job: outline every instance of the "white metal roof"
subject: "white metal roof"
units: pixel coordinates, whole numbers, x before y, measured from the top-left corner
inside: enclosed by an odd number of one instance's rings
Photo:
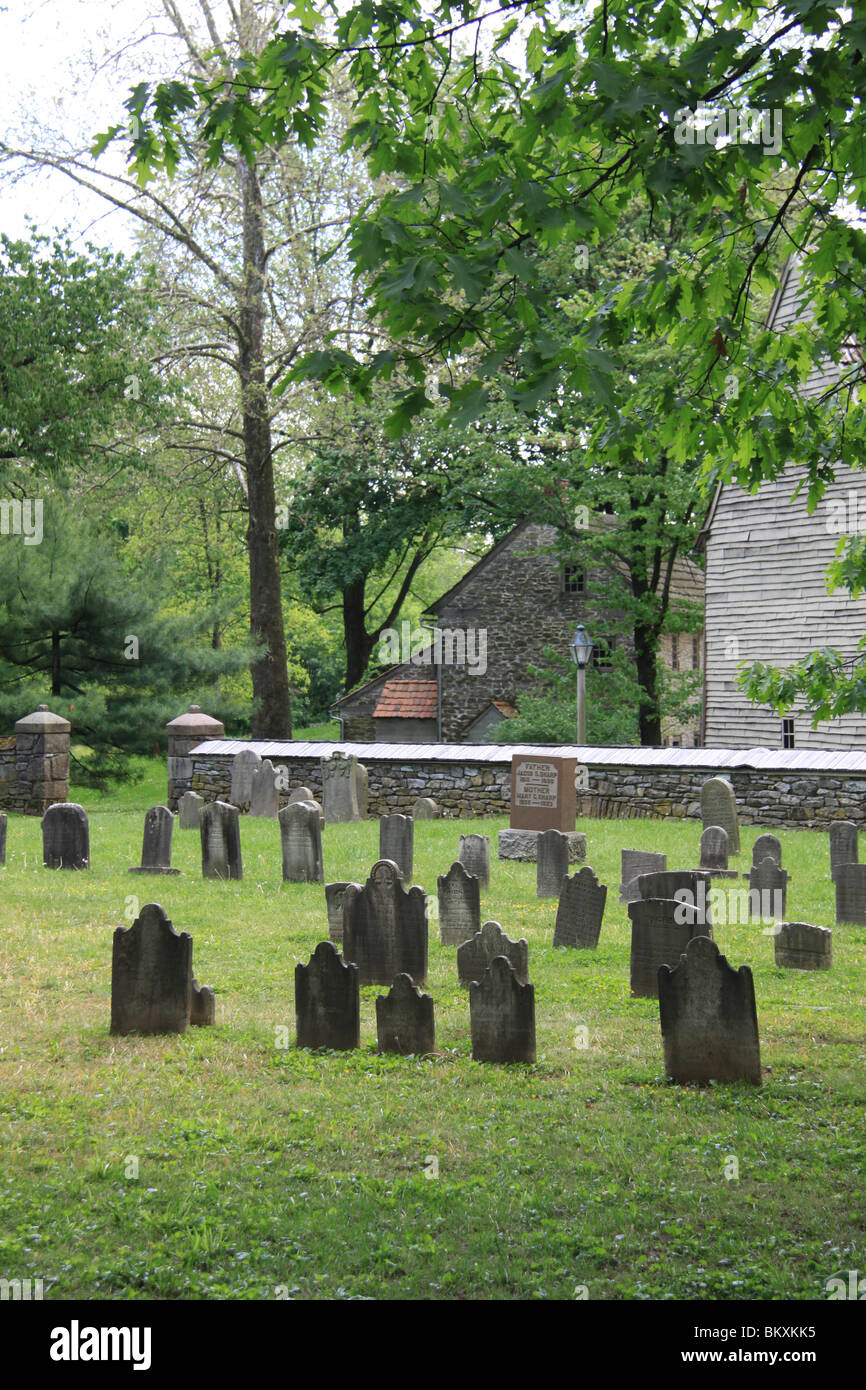
[[[267,741],[216,739],[203,741],[190,751],[203,756],[217,754],[232,756],[244,749],[253,749],[263,758],[323,758],[337,752],[356,755],[360,761],[479,763],[510,764],[513,754],[569,757],[589,766],[617,766],[721,770],[741,768],[778,771],[866,772],[866,751],[811,750],[635,747],[597,747],[572,745],[482,744],[409,744],[295,740]]]

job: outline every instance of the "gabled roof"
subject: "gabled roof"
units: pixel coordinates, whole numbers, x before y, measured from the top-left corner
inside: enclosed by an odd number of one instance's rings
[[[386,682],[378,703],[373,712],[374,718],[392,718],[435,719],[437,715],[437,705],[438,683],[434,678],[414,680],[394,680]]]
[[[397,663],[392,667],[358,686],[349,692],[331,702],[330,709],[336,708],[346,701],[354,698],[360,694],[371,689],[377,685],[384,683],[396,672],[403,669],[403,663]]]
[[[474,580],[488,565],[492,560],[502,552],[530,523],[529,519],[523,519],[504,536],[470,568],[456,584],[427,608],[424,613],[438,614],[442,607],[454,600],[461,592],[470,580]]]

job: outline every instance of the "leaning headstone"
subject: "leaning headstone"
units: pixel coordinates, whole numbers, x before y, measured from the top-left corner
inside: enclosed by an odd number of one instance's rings
[[[851,821],[835,821],[829,829],[830,845],[831,879],[835,882],[837,866],[844,863],[857,863],[859,859],[858,846],[858,827]]]
[[[624,849],[621,852],[621,869],[620,902],[636,901],[640,895],[635,881],[639,875],[666,871],[666,854]]]
[[[378,1051],[407,1055],[425,1055],[433,1052],[435,1048],[434,1005],[432,997],[416,986],[409,975],[402,973],[396,977],[387,995],[378,996],[376,1000],[377,1034]]]
[[[700,842],[700,868],[711,871],[718,870],[724,871],[728,869],[728,837],[727,832],[724,828],[717,826],[710,826],[703,830]]]
[[[832,963],[832,933],[830,929],[806,923],[782,923],[777,927],[774,937],[774,947],[775,965],[779,967],[809,970],[831,969]]]
[[[472,981],[469,986],[470,1020],[473,1060],[501,1063],[534,1063],[536,1059],[534,988],[531,984],[521,982],[506,958],[498,956],[492,960],[479,981]]]
[[[770,857],[781,869],[782,865],[782,848],[780,840],[774,834],[764,833],[756,838],[753,847],[752,863],[753,867],[759,865],[765,857]]]
[[[254,749],[242,749],[233,759],[232,767],[231,786],[229,800],[231,804],[240,809],[247,810],[250,804],[253,774],[262,762],[260,756]]]
[[[701,812],[703,829],[712,826],[720,826],[728,832],[728,854],[735,856],[740,853],[740,844],[735,794],[732,785],[722,777],[713,777],[704,782],[701,788]]]
[[[282,853],[282,876],[284,881],[297,882],[323,882],[323,867],[321,829],[318,811],[312,803],[296,802],[285,806],[279,813]]]
[[[356,964],[344,961],[336,947],[328,940],[318,944],[307,965],[297,964],[295,970],[296,1041],[301,1048],[326,1048],[341,1051],[360,1047],[360,1013],[359,970]]]
[[[349,883],[343,899],[343,957],[358,964],[361,984],[390,984],[398,974],[407,973],[419,985],[425,982],[427,970],[428,933],[426,894],[420,886],[406,888],[396,863],[386,860],[375,863],[364,886]]]
[[[565,834],[557,830],[548,830],[539,834],[538,841],[537,870],[537,898],[559,897],[564,879],[568,874],[568,840]]]
[[[437,803],[431,798],[427,797],[417,798],[413,805],[412,812],[412,816],[414,820],[427,819],[434,819],[438,817],[439,813],[439,809]]]
[[[788,878],[787,871],[781,869],[774,859],[767,856],[751,868],[749,876],[749,895],[750,917],[763,920],[784,918],[786,910],[786,898]]]
[[[5,867],[6,863],[7,823],[7,816],[5,812],[0,812],[0,867]]]
[[[630,986],[633,994],[638,997],[656,998],[658,990],[658,970],[660,965],[676,963],[693,937],[697,935],[712,936],[712,930],[698,907],[670,899],[653,898],[630,903],[628,907],[631,924]]]
[[[215,1024],[215,996],[213,988],[209,986],[199,986],[194,977],[192,983],[190,1022],[191,1026],[206,1026]]]
[[[238,807],[218,800],[205,805],[202,810],[200,824],[202,855],[202,873],[204,878],[231,879],[239,880],[243,877]]]
[[[381,816],[379,823],[379,860],[390,860],[397,864],[406,884],[411,883],[413,862],[414,822],[411,816],[396,813]]]
[[[175,815],[165,806],[150,808],[145,817],[141,863],[139,867],[129,868],[131,873],[177,875],[180,871],[171,867],[171,849]]]
[[[658,973],[658,996],[666,1072],[677,1084],[744,1081],[761,1085],[761,1071],[758,1027],[752,971],[747,965],[734,970],[711,939],[699,935],[689,942],[683,955],[675,964],[661,964]]]
[[[472,938],[458,947],[457,954],[458,979],[461,986],[468,986],[470,982],[480,980],[484,972],[495,957],[502,956],[506,958],[521,983],[528,982],[528,944],[525,938],[515,941],[510,939],[502,930],[500,923],[488,920]]]
[[[490,846],[489,837],[474,833],[459,836],[458,860],[468,872],[478,879],[480,888],[486,891],[490,883]]]
[[[598,943],[607,895],[607,887],[600,884],[592,869],[587,866],[574,875],[563,880],[556,918],[553,941],[554,947],[595,948]]]
[[[686,895],[684,900],[696,905],[703,901],[711,883],[711,873],[707,870],[668,870],[658,873],[641,874],[636,881],[641,899],[672,899],[681,894]]]
[[[836,924],[847,923],[866,926],[866,866],[858,863],[841,863],[836,866],[835,886],[836,890]]]
[[[279,794],[277,774],[270,760],[266,759],[252,772],[249,814],[256,817],[276,818],[279,807]]]
[[[179,829],[199,829],[202,808],[205,804],[204,799],[195,792],[187,791],[179,798],[178,805]]]
[[[111,1002],[111,1032],[116,1035],[136,1032],[147,1034],[185,1032],[190,1024],[192,992],[192,938],[186,931],[178,935],[161,906],[151,902],[142,908],[139,916],[129,928],[116,928],[113,939]]]
[[[43,860],[45,867],[53,869],[85,869],[89,867],[89,825],[86,813],[81,805],[76,803],[56,803],[47,809],[41,821],[43,844]]]
[[[481,930],[480,887],[478,879],[456,860],[445,875],[439,875],[437,881],[440,942],[445,945],[461,945]]]
[[[343,901],[348,882],[342,881],[325,885],[325,890],[330,940],[339,945],[343,942]]]
[[[346,756],[340,753],[321,760],[323,792],[322,806],[326,824],[351,822],[361,819],[359,803],[359,777],[357,760],[354,755]]]

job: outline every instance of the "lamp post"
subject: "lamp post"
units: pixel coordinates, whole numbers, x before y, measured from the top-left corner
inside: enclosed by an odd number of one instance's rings
[[[586,711],[585,674],[593,649],[593,643],[583,624],[579,625],[569,646],[577,668],[577,742],[580,747],[586,744]]]

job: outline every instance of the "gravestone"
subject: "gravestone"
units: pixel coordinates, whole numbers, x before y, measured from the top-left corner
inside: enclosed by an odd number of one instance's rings
[[[528,942],[523,938],[514,942],[502,930],[500,923],[488,920],[472,938],[459,946],[457,952],[458,979],[461,986],[468,986],[470,982],[480,980],[484,972],[495,957],[502,956],[506,958],[521,983],[528,983]]]
[[[343,902],[348,882],[344,881],[325,884],[325,891],[330,940],[338,945],[342,943],[343,935]]]
[[[809,970],[831,969],[832,963],[832,933],[830,929],[806,923],[781,923],[774,934],[774,949],[775,965],[779,967]]]
[[[445,875],[439,875],[437,880],[440,939],[441,944],[459,946],[481,930],[480,887],[478,879],[467,871],[459,861],[455,861]]]
[[[195,792],[187,791],[179,798],[178,805],[179,829],[200,829],[201,812],[205,803],[203,798]]]
[[[287,804],[292,804],[299,801],[314,801],[315,799],[312,790],[304,786],[295,789],[290,793]]]
[[[478,879],[480,890],[489,890],[490,878],[490,846],[489,837],[474,833],[459,836],[458,860],[468,872]]]
[[[752,969],[744,965],[735,971],[710,937],[697,936],[690,941],[676,964],[662,964],[658,971],[658,994],[666,1073],[678,1084],[745,1081],[761,1085],[760,1049]]]
[[[347,756],[340,753],[336,753],[321,761],[323,791],[322,806],[326,824],[352,822],[361,819],[359,796],[362,780],[358,770],[359,765],[354,755]]]
[[[279,799],[278,776],[270,760],[266,759],[252,772],[249,813],[252,817],[276,818],[279,807]]]
[[[778,867],[782,868],[782,848],[781,843],[777,836],[769,833],[764,833],[756,838],[753,846],[752,865],[754,867],[760,864],[764,858],[768,857],[774,860]]]
[[[620,902],[636,901],[640,896],[636,880],[639,875],[666,871],[666,854],[625,849],[621,852],[621,871]]]
[[[749,900],[750,918],[769,919],[779,919],[785,917],[788,874],[771,857],[765,856],[759,864],[753,865],[749,875]],[[760,898],[756,899],[754,893],[760,893]]]
[[[432,997],[416,986],[408,974],[402,973],[396,977],[387,995],[378,996],[376,1002],[378,1051],[418,1056],[432,1053],[435,1049],[434,1004]]]
[[[213,988],[208,986],[199,986],[197,982],[193,977],[191,996],[190,1022],[191,1026],[206,1026],[215,1024],[215,996]]]
[[[556,830],[548,830],[541,833],[538,838],[537,877],[537,898],[559,897],[564,879],[568,874],[568,842],[565,834]]]
[[[859,859],[858,844],[858,828],[853,822],[843,820],[834,822],[829,829],[830,845],[831,877],[835,883],[837,866],[843,863],[857,863]]]
[[[89,825],[86,813],[81,805],[76,803],[56,803],[46,810],[41,823],[43,843],[43,860],[45,867],[53,869],[68,869],[79,870],[89,868]]]
[[[261,764],[261,757],[254,749],[243,749],[233,758],[229,802],[239,809],[248,810],[250,802],[252,789],[252,781],[254,773]]]
[[[728,853],[733,856],[740,855],[740,845],[735,795],[731,784],[722,777],[713,777],[704,782],[701,788],[701,811],[703,828],[719,826],[725,829],[728,835]]]
[[[0,812],[0,867],[5,867],[6,861],[7,827],[7,816],[5,812]]]
[[[204,805],[201,814],[200,825],[202,856],[202,875],[206,878],[241,880],[243,876],[238,807],[218,800]]]
[[[576,817],[575,759],[559,757],[535,757],[515,753],[512,757],[510,827],[514,829],[573,831]]]
[[[687,894],[684,900],[696,905],[705,901],[706,893],[711,883],[711,873],[707,870],[669,870],[639,875],[637,879],[638,892],[642,900],[655,899],[673,899],[679,894]]]
[[[836,865],[836,924],[846,923],[866,925],[866,866],[858,863],[841,863]]]
[[[359,971],[356,964],[345,961],[331,941],[322,941],[317,946],[307,965],[297,964],[295,971],[296,1043],[300,1048],[327,1048],[339,1051],[351,1050],[360,1047],[360,1012]]]
[[[381,816],[379,823],[379,860],[390,860],[397,864],[406,884],[411,883],[412,877],[414,834],[414,822],[411,816],[396,813]]]
[[[346,887],[343,903],[343,957],[358,964],[361,984],[390,984],[398,974],[406,973],[419,985],[425,982],[427,970],[428,930],[426,895],[421,887],[405,888],[397,864],[386,860],[375,863],[364,886],[351,883]]]
[[[324,882],[321,831],[319,815],[314,803],[296,802],[288,805],[280,811],[278,817],[280,828],[282,852],[282,876],[284,881],[297,882]]]
[[[658,970],[660,965],[676,963],[693,937],[697,935],[712,936],[712,928],[702,917],[700,910],[692,905],[671,899],[650,898],[630,903],[628,909],[631,925],[630,988],[636,997],[656,998],[658,991]]]
[[[469,987],[470,1021],[473,1060],[500,1063],[536,1063],[534,988],[530,983],[521,983],[506,957],[498,956],[492,960],[479,981],[472,980]]]
[[[437,803],[432,798],[426,797],[420,797],[413,803],[412,816],[414,820],[429,819],[436,819],[439,815],[439,809]]]
[[[185,1032],[190,1024],[192,996],[192,937],[186,932],[177,934],[160,904],[151,903],[145,905],[131,927],[115,929],[113,941],[111,997],[111,1034],[126,1034],[134,1032],[145,1034]]]
[[[700,866],[701,870],[718,871],[726,871],[728,867],[728,837],[727,832],[724,828],[717,826],[709,826],[702,832],[700,843]]]
[[[606,901],[607,887],[599,883],[592,869],[587,866],[574,875],[563,880],[556,917],[553,941],[553,947],[595,948],[598,942]]]
[[[140,866],[128,869],[133,873],[150,873],[170,875],[177,875],[181,871],[171,868],[171,849],[175,815],[165,806],[150,808],[145,817],[141,862]]]
[[[364,821],[368,816],[369,788],[369,776],[367,768],[362,763],[357,763],[356,782],[359,818]]]

